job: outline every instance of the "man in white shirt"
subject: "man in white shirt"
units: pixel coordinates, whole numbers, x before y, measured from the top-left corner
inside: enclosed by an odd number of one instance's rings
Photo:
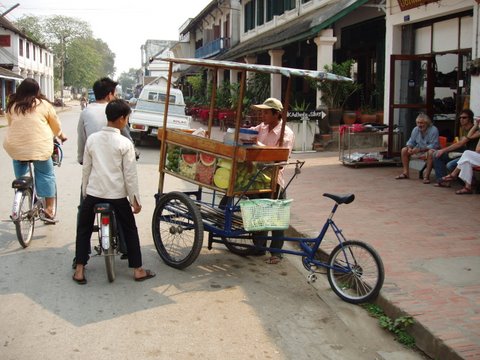
[[[72,279],[79,284],[86,284],[84,268],[89,259],[90,241],[94,223],[94,204],[102,202],[113,204],[118,222],[122,224],[128,253],[129,267],[134,268],[134,281],[142,281],[156,276],[152,271],[143,269],[139,238],[134,215],[141,211],[134,147],[132,142],[120,134],[120,130],[126,126],[131,109],[125,101],[118,99],[112,101],[106,106],[107,126],[89,136],[86,142],[83,160],[82,185],[82,195],[83,199],[80,209],[78,221],[76,241],[76,268]]]
[[[116,93],[115,93],[118,83],[107,77],[105,77],[96,81],[93,86],[93,90],[95,95],[96,101],[92,103],[81,112],[77,127],[77,159],[80,164],[82,164],[85,145],[87,138],[92,134],[102,129],[108,123],[105,114],[105,109],[109,101],[116,99]],[[133,142],[127,126],[121,130],[122,135],[123,135]]]

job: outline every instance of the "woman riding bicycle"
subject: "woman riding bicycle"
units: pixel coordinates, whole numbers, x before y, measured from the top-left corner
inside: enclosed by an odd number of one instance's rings
[[[13,166],[16,179],[26,174],[29,166],[24,161],[33,161],[37,193],[39,197],[45,198],[45,219],[54,222],[54,198],[56,190],[56,181],[51,158],[54,144],[52,140],[55,136],[62,142],[67,140],[61,129],[61,125],[54,108],[44,95],[40,91],[39,83],[31,78],[26,78],[17,88],[16,93],[10,95],[6,110],[6,116],[8,124],[8,131],[2,146],[13,160]]]

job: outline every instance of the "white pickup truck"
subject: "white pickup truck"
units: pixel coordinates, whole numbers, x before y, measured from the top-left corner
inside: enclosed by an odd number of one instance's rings
[[[141,144],[142,140],[148,136],[157,137],[158,129],[163,126],[164,114],[164,109],[166,97],[166,87],[159,85],[145,85],[130,116],[129,122],[130,124],[130,131],[132,138],[137,146]],[[185,105],[182,92],[178,89],[171,88],[168,112],[167,124],[167,128],[178,129],[191,129],[191,117],[185,114]]]

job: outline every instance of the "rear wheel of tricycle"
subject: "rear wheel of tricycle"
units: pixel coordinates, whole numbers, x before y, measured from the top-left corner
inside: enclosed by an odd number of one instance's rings
[[[329,258],[328,263],[331,268],[327,268],[327,274],[328,280],[333,291],[342,299],[347,302],[355,304],[366,302],[374,299],[378,294],[383,284],[384,278],[384,269],[382,260],[376,251],[368,245],[360,241],[347,241],[342,244],[337,245],[331,253]]]
[[[198,256],[202,247],[204,230],[200,211],[193,201],[186,194],[179,192],[171,192],[161,196],[158,200],[152,219],[152,234],[157,251],[164,262],[169,266],[180,269],[186,268],[194,262]]]
[[[222,237],[224,243],[228,250],[234,254],[241,256],[249,256],[258,254],[258,250],[254,246],[253,239],[237,239]],[[219,209],[225,210],[229,199],[226,195],[219,201]],[[236,213],[236,215],[241,216],[240,212]],[[234,201],[236,202],[236,198]]]

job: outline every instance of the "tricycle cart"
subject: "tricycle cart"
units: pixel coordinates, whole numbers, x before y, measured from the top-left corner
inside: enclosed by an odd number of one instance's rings
[[[302,256],[303,264],[309,272],[308,279],[314,282],[319,267],[326,268],[329,281],[333,290],[345,301],[356,303],[367,301],[377,296],[383,283],[384,275],[383,264],[378,254],[367,244],[357,241],[347,241],[332,218],[339,205],[353,202],[354,194],[345,195],[323,194],[335,201],[331,214],[316,239],[283,237],[282,240],[298,243],[298,250],[270,248],[267,243],[274,238],[266,234],[271,230],[283,230],[289,227],[291,200],[267,199],[258,199],[259,195],[274,194],[280,167],[295,166],[295,171],[287,186],[299,172],[304,162],[288,162],[289,148],[283,148],[280,140],[279,147],[253,146],[240,145],[239,136],[242,119],[242,106],[246,83],[247,72],[261,72],[280,75],[288,78],[282,117],[281,139],[283,140],[292,76],[308,77],[320,81],[351,81],[350,79],[323,72],[262,65],[254,65],[225,61],[161,58],[169,63],[169,70],[163,127],[157,135],[161,142],[158,192],[155,196],[156,204],[152,220],[152,234],[157,251],[164,262],[171,267],[182,269],[192,264],[200,253],[203,243],[204,231],[208,231],[208,249],[212,248],[213,243],[222,243],[233,253],[244,256],[252,255],[260,251],[267,251]],[[203,137],[187,131],[167,129],[167,121],[170,89],[174,64],[186,64],[211,70],[212,90],[207,135]],[[235,123],[234,146],[210,138],[216,95],[216,74],[219,69],[240,71],[241,78]],[[330,227],[340,242],[326,261],[322,261],[317,254],[321,241]],[[195,185],[197,190],[182,192],[176,191],[163,193],[165,175],[176,177]]]

